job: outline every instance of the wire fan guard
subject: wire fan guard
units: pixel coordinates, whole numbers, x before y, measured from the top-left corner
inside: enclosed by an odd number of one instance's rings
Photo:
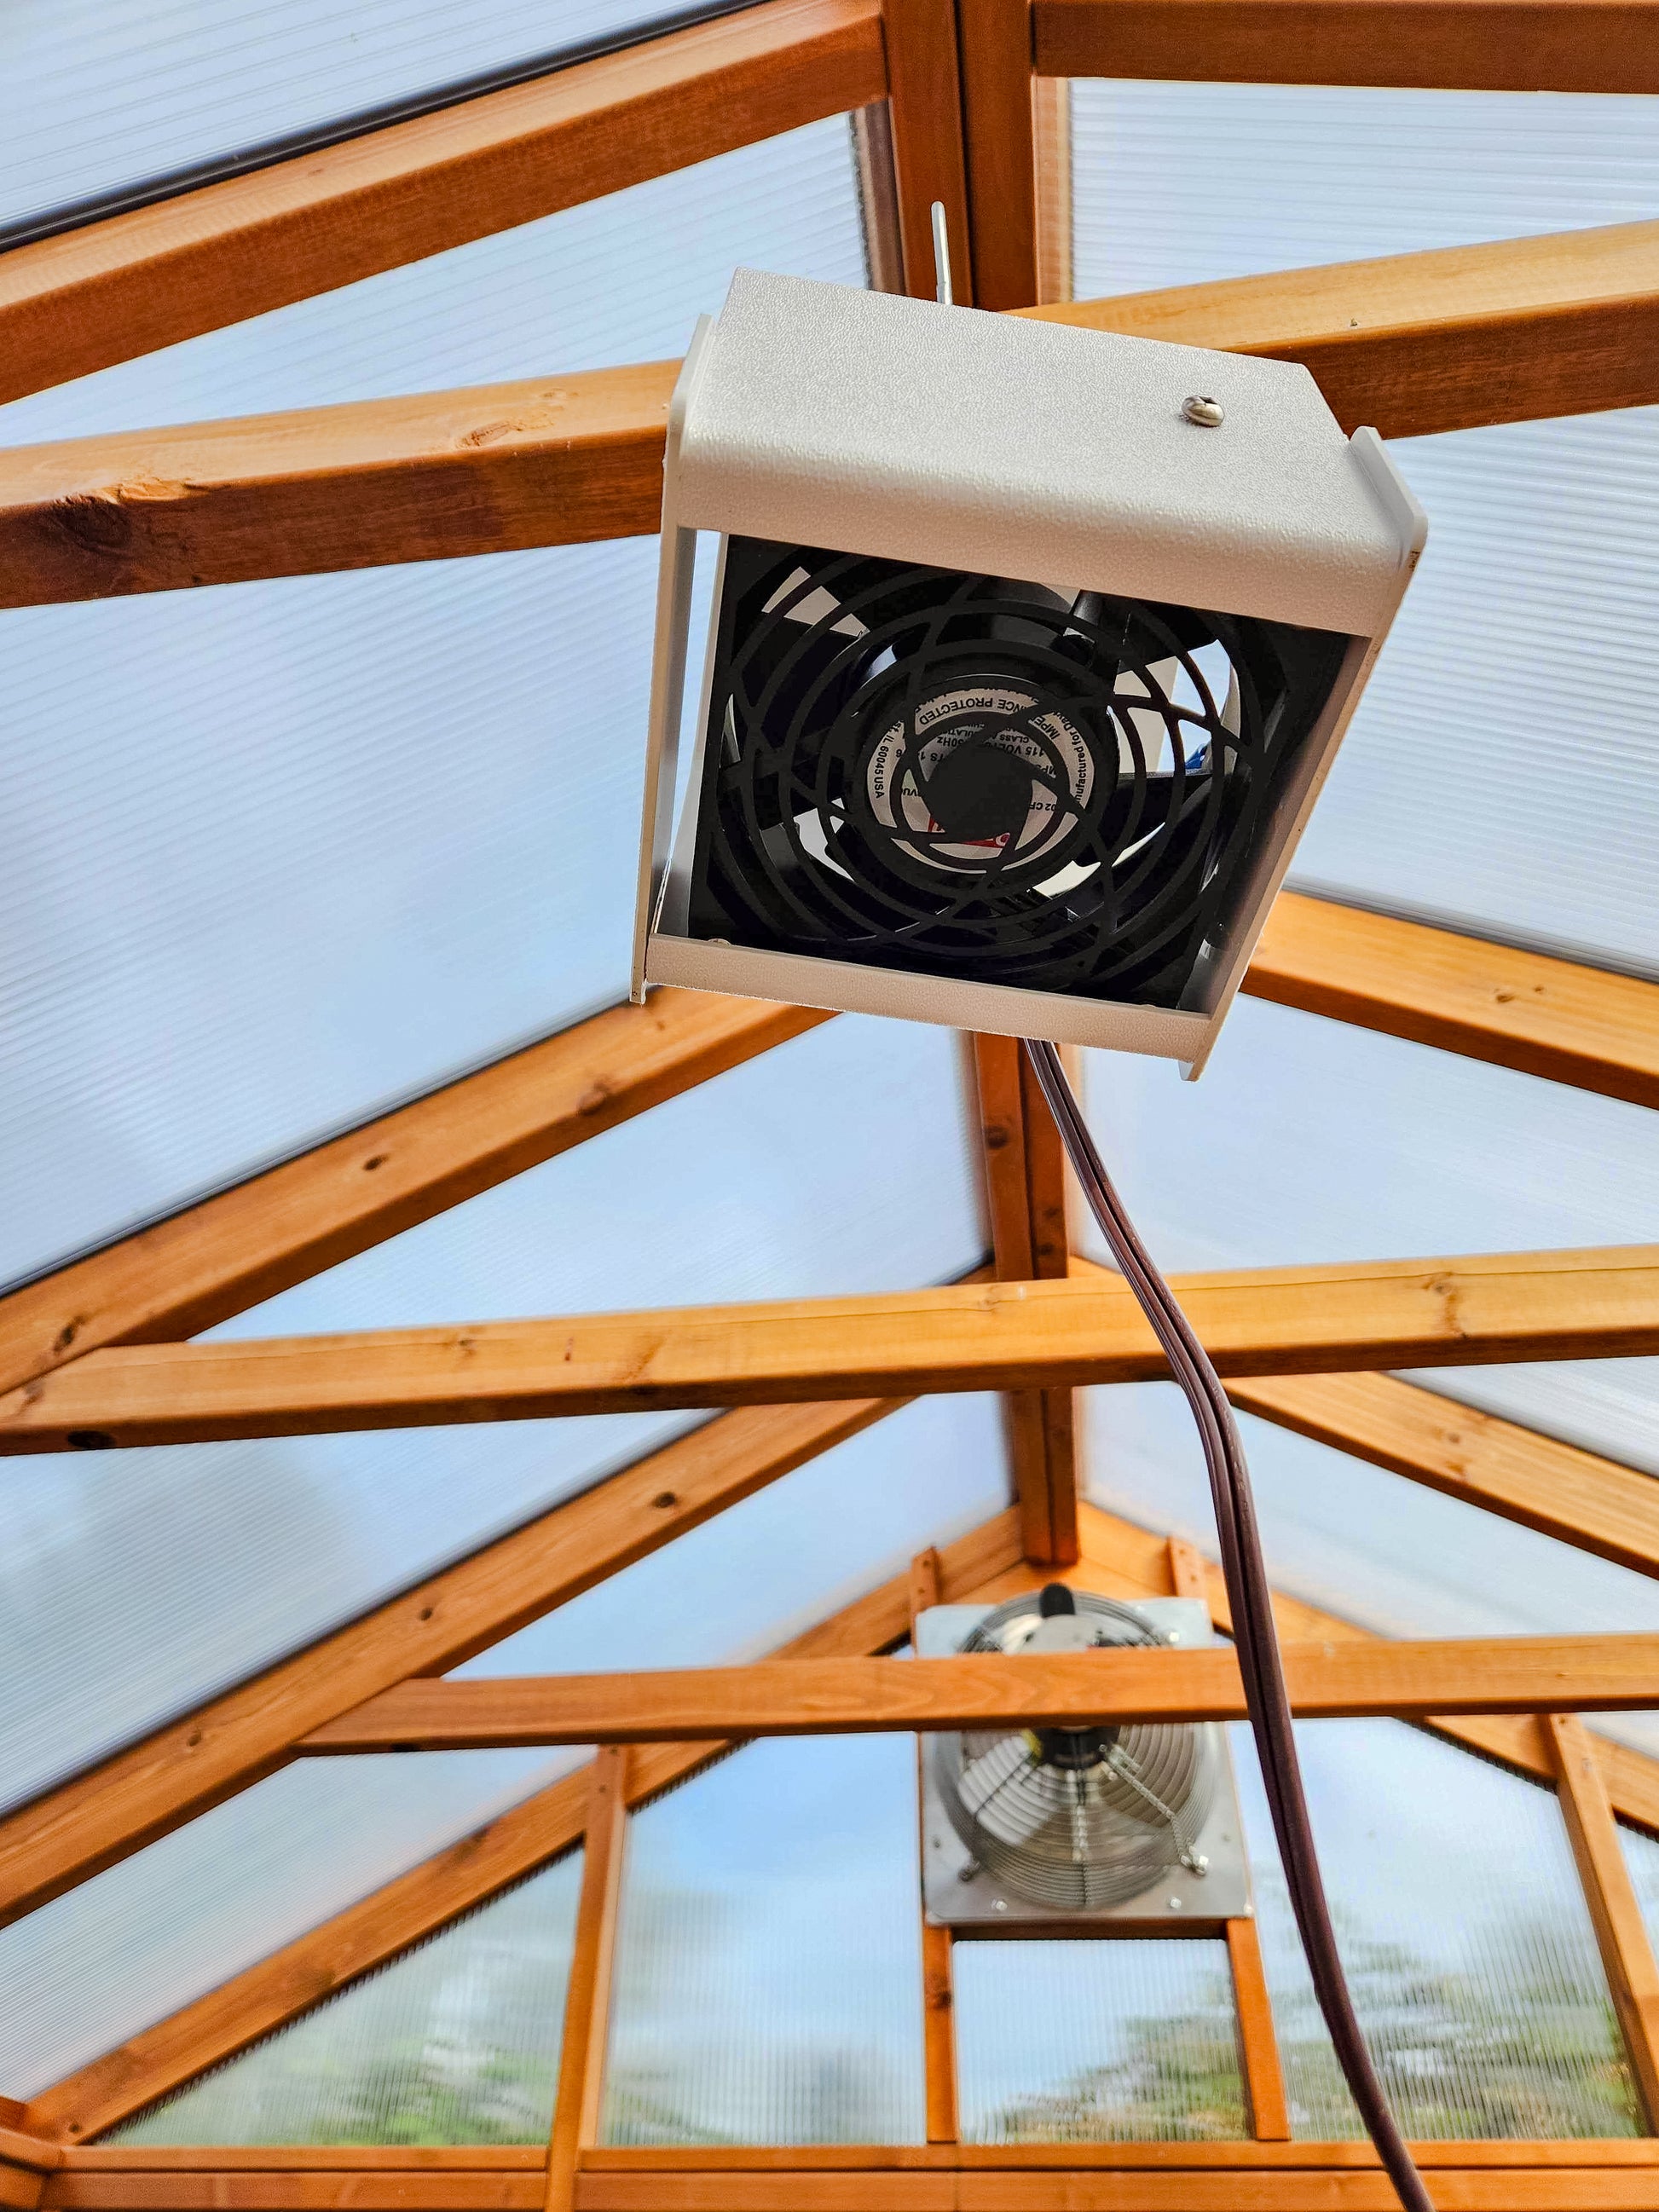
[[[1167,1867],[1193,1860],[1214,1780],[1204,1735],[1190,1724],[967,1733],[937,1738],[934,1749],[946,1809],[974,1857],[1006,1886],[1036,1904],[1080,1910],[1121,1903],[1146,1889]],[[1073,1598],[1079,1646],[1158,1646],[1163,1640],[1129,1608],[1085,1592]],[[1036,1597],[1025,1595],[998,1607],[963,1643],[963,1652],[1018,1651],[1042,1630]]]
[[[686,921],[691,937],[1075,995],[1174,1008],[1193,990],[1205,950],[1222,944],[1281,792],[1340,671],[1346,638],[1279,623],[848,555],[733,537],[727,544],[714,646]]]

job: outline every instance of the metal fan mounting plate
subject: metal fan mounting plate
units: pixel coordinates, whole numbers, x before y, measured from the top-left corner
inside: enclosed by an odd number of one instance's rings
[[[1226,1919],[1248,1916],[1252,1911],[1243,1825],[1225,1733],[1212,1723],[1209,1727],[1216,1751],[1217,1787],[1197,1846],[1209,1863],[1202,1875],[1176,1865],[1139,1896],[1111,1906],[1071,1913],[1024,1899],[975,1863],[947,1814],[935,1780],[930,1739],[924,1739],[921,1766],[921,1857],[925,1910],[930,1922],[951,1926],[958,1936],[1011,1938],[1075,1936],[1215,1934]],[[1139,1601],[1133,1608],[1163,1640],[1186,1649],[1216,1642],[1206,1606],[1195,1599]],[[918,1615],[915,1649],[920,1657],[953,1656],[970,1632],[994,1609],[983,1604],[935,1606]]]

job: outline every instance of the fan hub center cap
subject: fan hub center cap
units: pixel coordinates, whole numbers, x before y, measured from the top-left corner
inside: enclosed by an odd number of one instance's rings
[[[959,744],[941,759],[927,781],[927,794],[933,815],[943,834],[951,840],[1005,843],[1024,829],[1031,806],[1032,781],[1030,769],[1011,752],[975,735]]]

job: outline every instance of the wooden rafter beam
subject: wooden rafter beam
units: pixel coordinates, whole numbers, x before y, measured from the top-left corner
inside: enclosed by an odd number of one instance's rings
[[[33,605],[650,534],[659,527],[665,418],[679,364],[670,362],[434,394],[388,399],[0,451],[0,605]]]
[[[823,1013],[688,991],[657,990],[642,1007],[620,1006],[574,1026],[0,1299],[0,1389],[12,1389],[102,1346],[172,1340],[193,1334],[717,1075],[826,1020]]]
[[[1659,91],[1659,7],[1646,0],[1031,0],[1035,66],[1042,75],[1493,90],[1626,93]]]
[[[592,62],[6,253],[0,266],[0,396],[3,401],[409,263],[885,96],[879,0],[765,0],[738,15],[695,27]]]
[[[296,1738],[412,1674],[442,1674],[892,1411],[884,1401],[854,1400],[826,1406],[751,1411],[710,1423],[425,1582],[0,1820],[0,1925],[30,1911],[287,1763]]]
[[[763,1662],[736,1668],[625,1674],[405,1681],[305,1737],[301,1751],[325,1755],[756,1736],[1244,1719],[1247,1711],[1236,1653],[1219,1648],[1186,1651],[1127,1650],[1065,1655],[929,1658],[899,1666],[873,1658]],[[1640,1634],[1285,1645],[1285,1678],[1293,1709],[1304,1718],[1640,1709],[1659,1704],[1659,1636]]]
[[[586,1809],[586,1767],[556,1782],[466,1837],[35,2097],[26,2115],[37,2136],[75,2142],[116,2125],[144,2106],[277,2029],[348,1982],[384,1964],[572,1848],[580,1840]],[[908,1574],[895,1577],[786,1644],[772,1656],[778,1660],[821,1659],[887,1650],[908,1632],[910,1588]],[[1009,1510],[945,1547],[939,1555],[940,1595],[946,1601],[963,1600],[1020,1557],[1017,1516]],[[629,1802],[637,1807],[721,1754],[725,1746],[665,1744],[636,1750],[629,1771]]]
[[[1280,892],[1246,975],[1243,988],[1250,995],[1641,1105],[1659,1108],[1659,984],[1297,894]]]
[[[1166,1370],[1149,1327],[1121,1278],[1077,1260],[1068,1281],[980,1282],[849,1298],[677,1310],[301,1338],[121,1346],[93,1352],[0,1400],[0,1453],[11,1454],[477,1421],[951,1391],[1050,1389],[1158,1378]],[[1182,1277],[1175,1287],[1219,1371],[1230,1376],[1645,1354],[1659,1352],[1659,1247],[1625,1248],[1240,1271]]]
[[[1389,1376],[1376,1374],[1267,1378],[1231,1382],[1228,1393],[1236,1405],[1297,1432],[1638,1572],[1659,1576],[1659,1480]]]
[[[1659,331],[1659,222],[1647,222],[1263,275],[1036,310],[1045,319],[1298,362],[1309,368],[1346,429],[1369,424],[1390,439],[1649,404],[1659,396],[1654,351]],[[1433,13],[1433,0],[1424,0],[1401,19]],[[1346,12],[1352,0],[1331,0],[1335,11]]]
[[[654,532],[665,419],[675,365],[656,364],[460,392],[12,449],[0,455],[0,606],[24,605]],[[1646,404],[1659,398],[1659,222],[1652,222],[1259,276],[1030,311],[1048,319],[1304,362],[1346,426],[1370,423],[1390,437]],[[840,4],[840,0],[773,0],[784,6]]]

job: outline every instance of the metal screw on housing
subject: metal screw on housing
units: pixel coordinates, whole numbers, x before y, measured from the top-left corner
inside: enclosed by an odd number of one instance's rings
[[[1220,428],[1224,419],[1224,411],[1220,403],[1211,396],[1194,395],[1187,398],[1182,404],[1182,414],[1188,422],[1201,427]]]

